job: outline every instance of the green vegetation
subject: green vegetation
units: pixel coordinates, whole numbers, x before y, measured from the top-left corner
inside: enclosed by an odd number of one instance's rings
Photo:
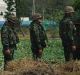
[[[56,60],[59,61],[57,60],[62,61],[64,60],[63,57],[64,59],[63,52],[61,44],[61,41],[58,39],[54,39],[56,40],[49,40],[48,47],[44,49],[42,60],[43,59],[47,61],[54,61]],[[21,40],[21,41],[18,45],[18,50],[15,51],[15,59],[20,59],[25,57],[26,55],[26,58],[32,58],[32,54],[30,46],[30,41],[28,40]]]
[[[61,41],[58,39],[52,39],[54,40],[49,40],[48,47],[44,49],[43,55],[42,59],[45,61],[52,61],[55,62],[53,61],[57,62],[60,61],[58,62],[63,62],[64,60],[63,49],[62,48]],[[18,49],[14,51],[16,52],[15,53],[14,58],[17,59],[28,58],[32,58],[32,53],[30,47],[30,41],[27,39],[22,39],[18,45]],[[2,47],[0,43],[0,62],[1,64],[3,60],[2,55]]]
[[[74,4],[73,5],[75,9],[76,13],[74,17],[76,18],[74,18],[79,24],[80,22],[80,0],[75,0]]]
[[[43,55],[42,59],[49,61],[50,61],[60,60],[58,61],[63,60],[64,56],[63,57],[63,52],[61,44],[61,41],[57,39],[55,40],[49,40],[48,47],[44,49]],[[15,58],[17,59],[21,58],[20,59],[25,57],[26,55],[26,58],[31,58],[32,56],[32,54],[30,46],[30,41],[28,40],[24,41],[26,40],[22,40],[18,45],[18,49],[19,50],[15,51]]]
[[[63,0],[39,0],[41,1],[37,0],[4,0],[7,5],[7,11],[5,16],[9,16],[8,15],[13,13],[14,12],[15,12],[18,18],[23,17],[31,17],[31,16],[33,12],[37,12],[41,13],[44,17],[45,19],[54,20],[57,22],[58,22],[62,19],[63,15],[64,7],[67,5],[74,5],[72,6],[76,9],[74,10],[80,10],[80,0],[65,0],[67,1]]]

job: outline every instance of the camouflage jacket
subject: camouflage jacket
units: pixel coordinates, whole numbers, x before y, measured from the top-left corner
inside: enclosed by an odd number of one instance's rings
[[[8,48],[9,48],[13,45],[16,45],[19,41],[19,39],[15,29],[14,28],[10,28],[7,24],[6,21],[1,29],[1,40],[3,47]]]
[[[79,21],[77,19],[75,23],[76,31],[76,44],[80,46],[80,18]]]
[[[72,19],[69,17],[65,18],[65,16],[60,23],[59,28],[59,33],[62,40],[67,41],[69,40],[73,43],[75,43],[75,33],[76,29],[74,24],[73,23]]]
[[[32,22],[30,26],[30,36],[32,48],[36,48],[34,47],[40,48],[44,48],[42,47],[46,46],[45,40],[46,42],[48,40],[46,34],[46,33],[43,27],[40,23]]]

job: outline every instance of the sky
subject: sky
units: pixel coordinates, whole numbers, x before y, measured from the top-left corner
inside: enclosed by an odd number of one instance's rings
[[[2,0],[0,0],[0,11],[3,11],[3,13],[6,9],[6,5],[4,1]]]

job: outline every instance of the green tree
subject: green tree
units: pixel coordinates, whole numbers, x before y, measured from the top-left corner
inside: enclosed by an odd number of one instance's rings
[[[80,0],[75,0],[74,2],[74,6],[75,10],[80,11]]]
[[[76,13],[76,15],[74,16],[76,20],[80,23],[80,0],[75,0],[73,5],[75,9]]]
[[[32,12],[32,0],[18,0],[14,1],[16,2],[16,11],[17,17],[23,17],[30,16]]]
[[[15,9],[15,0],[3,0],[7,5],[7,11],[4,13],[6,13],[5,17],[7,17],[13,13]]]
[[[45,13],[45,18],[51,19],[55,19],[57,15],[57,17],[58,21],[59,20],[61,16],[62,14],[63,9],[65,5],[72,5],[74,1],[75,0],[35,0],[35,12],[38,12],[44,15]],[[26,16],[30,16],[32,14],[33,6],[33,0],[16,0],[16,10],[17,16],[22,16],[22,17]],[[58,17],[59,14],[59,19]],[[60,12],[59,13],[59,11],[60,11]],[[57,13],[56,14],[56,12],[57,12]],[[60,14],[61,12],[61,15]],[[56,15],[56,16],[55,17],[55,15]]]

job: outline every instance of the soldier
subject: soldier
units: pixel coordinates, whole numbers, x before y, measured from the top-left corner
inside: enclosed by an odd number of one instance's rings
[[[77,17],[75,21],[74,21],[76,29],[76,49],[75,53],[76,59],[80,60],[80,16],[78,19]]]
[[[36,13],[37,14],[34,14],[32,18],[33,20],[31,24],[30,25],[30,33],[31,47],[33,55],[33,59],[36,60],[40,60],[40,59],[42,55],[43,50],[46,46],[47,37],[44,29],[41,23],[42,16],[40,14]]]
[[[16,45],[19,41],[18,34],[17,36],[16,29],[15,30],[14,25],[16,25],[16,17],[12,16],[9,16],[7,20],[4,24],[2,28],[1,29],[1,40],[3,47],[4,63],[4,70],[6,70],[7,63],[12,60],[13,60],[14,50],[17,49]]]
[[[75,44],[75,40],[74,35],[75,37],[75,31],[76,29],[74,24],[73,23],[72,19],[74,12],[74,11],[73,7],[69,6],[66,6],[65,8],[65,12],[64,10],[65,14],[63,18],[60,23],[59,27],[59,31],[60,37],[62,41],[62,44],[64,48],[64,52],[65,60],[68,61],[71,59],[72,56],[74,60],[75,58],[75,52],[76,48]]]

